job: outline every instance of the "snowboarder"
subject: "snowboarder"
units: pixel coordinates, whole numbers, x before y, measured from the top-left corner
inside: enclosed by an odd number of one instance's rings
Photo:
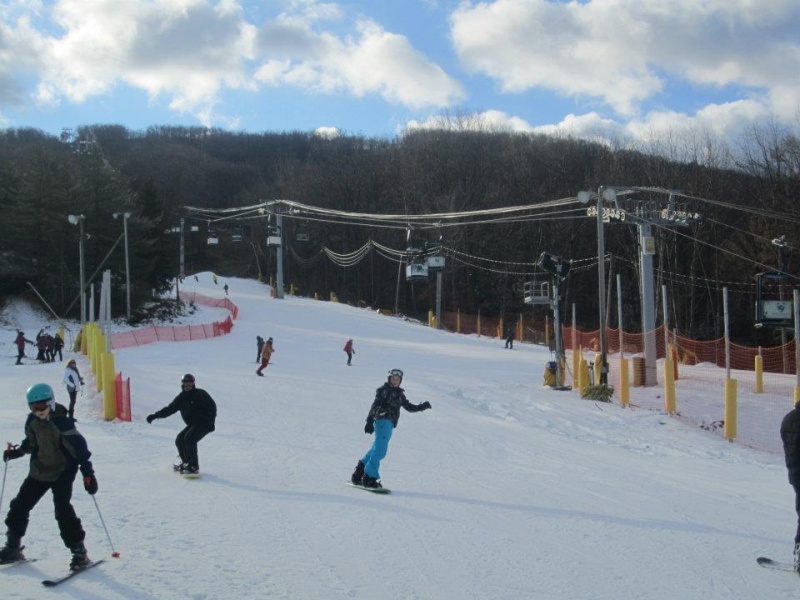
[[[405,396],[404,391],[400,386],[403,376],[403,371],[399,369],[393,369],[389,371],[388,381],[376,390],[376,395],[367,417],[364,432],[368,434],[376,434],[372,446],[358,463],[351,477],[351,482],[355,485],[360,485],[366,488],[382,488],[379,472],[380,462],[386,455],[392,434],[398,423],[401,407],[410,412],[419,412],[431,408],[430,402],[426,401],[417,405],[410,403]]]
[[[15,341],[17,347],[18,353],[16,365],[24,364],[20,361],[25,355],[24,350],[26,342],[31,345],[35,345],[33,341],[26,339],[24,332],[20,330],[17,334]]]
[[[262,370],[266,368],[268,364],[272,354],[275,350],[273,344],[273,339],[271,336],[266,342],[262,350],[261,357],[261,365],[255,373],[260,376],[263,376]]]
[[[23,482],[17,495],[11,502],[5,523],[7,527],[6,544],[0,551],[0,563],[13,562],[24,559],[21,542],[27,530],[30,512],[49,489],[52,493],[56,519],[63,542],[72,552],[70,570],[78,570],[91,563],[84,545],[85,533],[71,503],[73,483],[79,469],[82,475],[85,490],[92,496],[97,492],[98,487],[85,438],[75,429],[74,422],[68,418],[64,406],[56,403],[52,387],[40,382],[27,389],[27,401],[31,411],[25,423],[25,438],[17,447],[10,444],[3,454],[4,463],[31,453],[29,474]]]
[[[798,519],[798,523],[793,545],[795,571],[800,572],[800,401],[795,404],[795,408],[785,415],[781,423],[780,429],[789,481],[795,491],[795,507]]]
[[[195,377],[191,374],[185,374],[181,380],[182,390],[169,405],[145,417],[149,425],[156,419],[166,418],[180,411],[181,416],[186,426],[176,437],[175,442],[181,462],[175,469],[182,474],[195,475],[199,473],[198,442],[215,430],[215,422],[217,411],[215,402],[206,391],[195,386]]]
[[[66,387],[69,398],[69,403],[68,414],[69,418],[74,419],[74,412],[76,401],[77,393],[81,391],[84,381],[79,372],[77,366],[75,359],[70,359],[65,369],[62,380]]]
[[[347,365],[351,367],[351,363],[352,355],[355,353],[353,345],[353,340],[349,339],[346,343],[343,349],[345,353],[347,353],[348,358],[347,361]]]
[[[515,326],[510,323],[506,326],[505,339],[505,349],[513,349],[513,345],[515,334]]]

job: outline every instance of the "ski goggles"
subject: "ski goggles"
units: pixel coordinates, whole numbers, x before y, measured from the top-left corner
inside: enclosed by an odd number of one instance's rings
[[[397,377],[401,379],[403,378],[403,371],[399,369],[393,369],[389,371],[389,375],[392,377]]]
[[[32,412],[42,412],[50,408],[50,400],[44,400],[36,402],[29,404],[29,407]]]

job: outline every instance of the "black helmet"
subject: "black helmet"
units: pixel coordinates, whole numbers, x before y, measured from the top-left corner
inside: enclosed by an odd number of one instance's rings
[[[183,383],[195,383],[195,377],[191,374],[186,373],[183,377],[181,381]]]

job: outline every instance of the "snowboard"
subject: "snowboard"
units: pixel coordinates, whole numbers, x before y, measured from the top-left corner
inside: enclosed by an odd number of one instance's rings
[[[194,473],[181,473],[180,470],[181,465],[173,465],[174,472],[180,475],[186,479],[200,479],[200,472]]]
[[[376,494],[390,494],[392,491],[385,487],[379,488],[370,488],[359,485],[354,484],[351,482],[347,482],[348,485],[355,488],[370,492]]]
[[[774,560],[766,557],[757,557],[757,563],[761,566],[770,569],[790,572],[797,573],[793,565],[794,564]]]

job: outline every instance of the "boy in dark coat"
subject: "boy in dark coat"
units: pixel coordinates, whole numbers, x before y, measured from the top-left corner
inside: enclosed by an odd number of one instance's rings
[[[400,386],[404,373],[399,369],[391,369],[386,383],[376,390],[376,395],[367,417],[364,430],[366,434],[376,434],[370,449],[358,463],[351,477],[352,484],[374,489],[381,488],[379,470],[380,462],[385,457],[392,434],[398,423],[401,407],[409,412],[419,412],[431,408],[431,404],[427,401],[417,405],[410,403],[404,395],[404,391]]]
[[[25,423],[25,439],[17,446],[10,445],[3,453],[4,463],[30,453],[30,470],[17,495],[10,503],[10,507],[5,523],[7,527],[6,544],[0,551],[0,564],[23,560],[21,540],[27,530],[30,512],[47,491],[52,491],[56,519],[63,542],[73,552],[69,569],[76,570],[91,564],[84,543],[85,533],[71,503],[73,483],[79,469],[82,475],[84,487],[89,494],[93,495],[99,490],[85,439],[76,429],[73,420],[68,418],[65,407],[55,403],[53,390],[48,384],[36,384],[27,389],[27,401],[31,411]]]
[[[17,347],[18,353],[16,365],[22,364],[21,360],[25,355],[24,351],[26,342],[27,343],[34,346],[34,342],[25,338],[24,332],[20,330],[17,334],[15,341]]]
[[[181,461],[180,465],[176,465],[176,471],[186,475],[199,475],[199,462],[197,444],[209,433],[215,431],[215,422],[217,411],[215,402],[206,391],[195,387],[195,379],[193,375],[187,373],[182,379],[182,390],[169,405],[146,417],[148,424],[157,419],[165,418],[179,412],[185,423],[186,427],[178,433],[175,442]]]
[[[795,491],[795,507],[798,518],[798,523],[794,541],[794,562],[795,570],[800,572],[800,402],[798,402],[792,411],[786,414],[782,421],[780,429],[789,481]]]

